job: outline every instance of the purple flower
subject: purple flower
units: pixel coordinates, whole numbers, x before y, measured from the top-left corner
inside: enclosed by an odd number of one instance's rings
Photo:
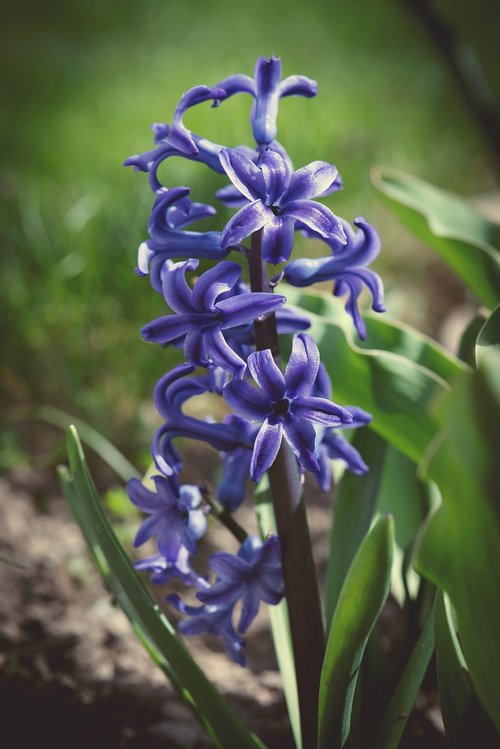
[[[364,284],[370,290],[373,300],[372,309],[378,312],[385,312],[382,282],[378,274],[366,267],[378,256],[381,246],[379,237],[375,229],[362,218],[356,218],[353,223],[360,230],[355,232],[347,222],[343,222],[347,242],[345,246],[332,237],[326,239],[333,252],[333,256],[313,259],[295,259],[284,268],[284,276],[287,282],[295,286],[302,287],[328,280],[334,280],[334,296],[347,295],[346,309],[353,320],[361,340],[366,337],[366,328],[358,309],[358,299]],[[306,231],[309,236],[319,238],[317,234]]]
[[[310,395],[319,369],[319,351],[311,335],[303,333],[294,336],[293,349],[284,375],[275,363],[270,350],[256,351],[248,357],[248,368],[259,388],[252,387],[247,380],[233,380],[224,387],[223,394],[226,401],[233,410],[248,420],[260,422],[261,426],[256,436],[250,469],[251,478],[257,482],[274,462],[284,437],[291,447],[297,458],[307,471],[317,472],[321,469],[315,454],[316,433],[313,424],[329,427],[335,427],[352,422],[353,418],[349,411],[324,398]]]
[[[209,392],[220,393],[218,377],[214,379],[212,375],[219,372],[218,368],[211,370],[206,374],[193,377],[188,376],[194,371],[194,366],[187,364],[182,364],[163,376],[156,385],[154,393],[154,402],[159,413],[165,419],[165,423],[156,433],[153,440],[152,451],[153,458],[158,469],[167,475],[181,472],[182,466],[182,459],[172,443],[175,438],[180,437],[204,441],[223,453],[232,452],[235,448],[244,447],[251,452],[253,442],[247,442],[246,430],[242,430],[240,424],[234,425],[228,417],[224,423],[196,419],[183,413],[182,408],[185,402],[191,398]]]
[[[309,97],[315,96],[317,92],[317,82],[303,76],[294,75],[282,80],[282,69],[281,60],[273,56],[269,59],[262,57],[257,60],[253,79],[245,75],[232,75],[217,84],[217,89],[222,89],[225,93],[225,99],[237,93],[247,93],[254,97],[254,102],[251,115],[251,121],[255,140],[261,146],[267,146],[276,138],[277,132],[276,122],[278,111],[279,100],[284,97],[295,95]],[[221,102],[215,101],[215,105]]]
[[[208,205],[200,203],[193,203],[188,199],[189,189],[183,187],[163,189],[156,198],[148,226],[150,238],[139,246],[137,273],[143,276],[151,272],[151,284],[156,291],[162,293],[162,281],[166,260],[174,258],[202,258],[219,260],[227,256],[228,250],[222,248],[220,243],[221,233],[216,231],[204,232],[182,231],[183,228],[193,222],[215,214],[215,209]]]
[[[237,601],[241,599],[242,606],[238,630],[245,633],[257,615],[261,601],[274,605],[280,602],[284,594],[284,585],[281,566],[281,554],[278,536],[270,535],[265,542],[254,536],[249,536],[241,546],[237,555],[221,552],[213,554],[210,559],[210,566],[219,578],[210,588],[197,593],[197,597],[205,604],[220,606],[234,606]]]
[[[337,177],[337,167],[323,161],[316,161],[292,173],[288,162],[276,151],[268,150],[264,151],[257,165],[238,150],[232,149],[222,149],[220,153],[221,164],[232,182],[248,202],[225,226],[221,239],[221,246],[226,247],[237,245],[253,233],[262,230],[262,255],[266,261],[275,264],[288,260],[293,246],[295,225],[306,226],[325,238],[336,237],[340,244],[346,240],[341,222],[326,206],[310,199],[329,189]]]
[[[237,377],[242,377],[246,368],[246,363],[227,343],[222,331],[253,321],[257,317],[273,312],[285,304],[285,297],[266,292],[242,294],[218,301],[219,297],[233,288],[240,278],[241,268],[237,263],[223,261],[200,276],[192,290],[188,285],[184,276],[187,270],[192,271],[198,267],[198,260],[190,260],[168,265],[163,278],[163,293],[166,301],[176,314],[161,317],[144,326],[141,331],[146,340],[166,345],[184,337],[184,352],[187,360],[195,365],[211,368],[218,366],[231,372]]]
[[[177,594],[170,594],[167,599],[180,613],[190,617],[179,623],[179,630],[183,635],[190,636],[204,633],[211,634],[223,640],[226,650],[233,661],[242,666],[246,665],[244,649],[245,643],[235,630],[232,623],[233,606],[222,606],[212,605],[192,606],[185,604]]]
[[[178,578],[186,585],[202,589],[210,587],[206,579],[196,574],[189,565],[189,552],[186,547],[181,545],[176,560],[169,560],[160,553],[157,553],[133,563],[136,570],[149,572],[151,573],[150,580],[154,585],[163,585],[174,578]]]
[[[258,429],[255,424],[235,414],[230,414],[223,420],[225,424],[235,429],[240,436],[241,442],[230,450],[222,451],[223,465],[221,478],[217,490],[217,500],[230,512],[234,512],[241,504],[245,497],[245,486],[249,473],[253,446]]]
[[[149,491],[138,479],[133,478],[127,482],[127,490],[130,500],[142,511],[150,515],[139,528],[134,543],[137,548],[153,536],[157,536],[157,548],[168,561],[176,562],[182,545],[191,553],[196,553],[196,541],[204,534],[206,527],[206,514],[199,506],[201,502],[201,494],[198,486],[184,485],[179,488],[176,481],[159,476],[153,476],[156,492]]]

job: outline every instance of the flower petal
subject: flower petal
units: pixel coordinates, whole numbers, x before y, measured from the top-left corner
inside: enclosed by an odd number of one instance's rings
[[[286,297],[281,295],[268,292],[251,292],[228,298],[216,303],[216,309],[223,313],[222,316],[221,329],[226,329],[230,327],[235,327],[253,321],[258,317],[269,314],[281,308],[286,302]]]
[[[297,200],[287,204],[284,210],[284,215],[302,223],[325,238],[333,236],[339,240],[343,245],[346,241],[345,234],[341,220],[335,216],[330,209],[320,203],[310,200]]]
[[[163,294],[167,303],[175,313],[189,313],[197,310],[192,301],[192,291],[187,282],[185,275],[187,271],[193,271],[199,266],[199,261],[195,259],[190,259],[180,262],[167,264],[162,283]]]
[[[286,261],[290,256],[293,247],[294,239],[294,224],[293,217],[288,217],[288,213],[284,216],[275,216],[270,210],[270,217],[268,221],[262,228],[262,257],[269,263],[276,264]]]
[[[235,214],[226,225],[222,233],[221,240],[221,244],[223,248],[236,245],[253,233],[261,229],[267,222],[273,218],[273,212],[259,200],[246,205]]]
[[[194,286],[192,294],[192,303],[197,309],[202,310],[213,311],[215,301],[219,295],[231,290],[237,282],[241,274],[241,267],[236,263],[229,261],[222,261],[205,272],[199,277]]]
[[[338,173],[338,169],[334,165],[327,162],[318,160],[307,165],[298,170],[292,175],[288,189],[282,196],[279,203],[284,206],[293,201],[314,198],[328,190],[336,180]]]
[[[266,395],[273,401],[278,401],[284,397],[286,386],[285,379],[281,371],[275,362],[270,349],[256,351],[249,355],[247,363],[252,377]]]
[[[161,509],[165,503],[159,495],[147,489],[140,480],[133,478],[126,483],[126,488],[128,496],[131,502],[142,511],[148,513],[153,513]]]
[[[246,367],[246,363],[231,347],[227,342],[219,328],[214,327],[206,331],[204,335],[205,351],[209,367],[218,366],[232,373],[235,378],[240,379],[243,377]]]
[[[235,555],[225,552],[217,552],[211,555],[209,562],[211,568],[217,576],[226,581],[240,584],[242,577],[250,568],[247,562]]]
[[[319,471],[319,464],[315,455],[315,447],[316,433],[314,427],[307,421],[302,418],[298,418],[291,414],[287,414],[283,419],[283,429],[284,437],[292,449],[296,457],[306,470],[313,472]]]
[[[262,173],[266,187],[267,195],[266,204],[274,204],[287,188],[291,177],[292,171],[290,163],[281,156],[277,151],[267,149],[262,155],[258,163]]]
[[[242,608],[238,626],[238,630],[243,633],[247,631],[257,615],[260,603],[260,599],[258,591],[254,590],[254,586],[250,586],[243,598],[242,603]]]
[[[141,334],[146,341],[160,343],[165,345],[186,334],[191,329],[193,316],[191,315],[172,314],[158,318],[152,321],[141,328]]]
[[[286,396],[292,399],[298,396],[308,395],[316,379],[318,373],[320,362],[320,356],[318,348],[312,336],[308,334],[303,333],[294,336],[292,351],[285,371],[286,389]]]
[[[249,201],[253,201],[265,197],[266,193],[266,185],[261,171],[253,162],[253,161],[240,151],[235,149],[223,148],[219,155],[220,162],[230,180]]]
[[[154,535],[156,534],[163,521],[162,517],[158,512],[149,517],[142,523],[137,532],[134,541],[134,546],[137,547],[142,545]]]
[[[351,423],[353,419],[351,415],[347,410],[336,404],[324,398],[314,397],[297,397],[291,404],[290,409],[292,414],[308,421],[326,426],[338,426]]]
[[[263,423],[256,437],[250,468],[250,475],[253,481],[259,481],[272,464],[273,464],[281,445],[283,426],[281,422],[271,424],[267,418]]]
[[[317,93],[317,82],[305,76],[299,75],[292,75],[281,81],[278,89],[280,97],[293,96],[297,95],[307,97],[314,97]]]
[[[262,391],[252,386],[245,380],[238,381],[232,380],[224,386],[223,392],[223,396],[226,402],[234,411],[250,421],[261,422],[268,416],[272,409],[272,405],[269,400]]]

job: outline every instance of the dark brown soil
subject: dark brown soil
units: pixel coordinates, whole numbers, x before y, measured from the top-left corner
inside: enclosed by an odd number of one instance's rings
[[[208,749],[212,744],[137,641],[124,615],[116,608],[88,558],[83,539],[62,498],[51,499],[42,513],[31,493],[0,480],[0,555],[16,563],[17,567],[0,560],[0,697],[4,746],[20,749],[36,746],[66,749]],[[231,663],[217,642],[195,638],[188,641],[191,651],[244,721],[272,749],[286,749],[293,747],[265,612],[260,613],[247,644],[249,666],[245,670]],[[431,694],[421,695],[403,746],[407,749],[444,747],[439,711]],[[324,508],[311,506],[310,520],[320,568],[325,566],[327,550]],[[225,529],[216,527],[210,535],[215,547],[227,549],[231,542]],[[206,544],[205,554],[213,550]]]

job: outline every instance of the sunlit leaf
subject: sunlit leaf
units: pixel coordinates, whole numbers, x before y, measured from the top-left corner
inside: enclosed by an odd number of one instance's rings
[[[394,523],[390,515],[379,518],[363,541],[354,558],[341,591],[331,624],[321,678],[319,700],[319,749],[339,749],[345,745],[350,731],[352,705],[359,669],[368,638],[386,600],[389,591],[394,541]]]
[[[431,185],[422,180],[397,170],[378,167],[372,170],[372,183],[387,203],[409,229],[439,254],[444,261],[457,273],[482,303],[490,307],[496,306],[500,297],[500,225],[492,222],[459,197]]]

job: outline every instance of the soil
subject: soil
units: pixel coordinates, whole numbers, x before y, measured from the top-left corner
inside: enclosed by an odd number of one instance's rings
[[[211,742],[141,647],[122,611],[116,608],[91,563],[82,537],[64,501],[54,494],[40,506],[40,489],[14,475],[14,482],[0,479],[0,675],[3,746],[23,749],[37,745],[65,749],[209,749]],[[193,655],[248,726],[259,735],[270,749],[291,749],[293,745],[265,611],[260,612],[247,641],[248,668],[244,669],[230,662],[217,640],[191,637],[187,643]],[[430,686],[420,695],[401,746],[405,749],[432,749],[446,746],[432,678]],[[327,549],[325,507],[317,500],[310,509],[310,521],[319,569],[326,567]],[[227,530],[215,526],[203,551],[207,555],[216,548],[231,549]],[[393,603],[384,614],[388,648],[397,637],[397,608]]]

